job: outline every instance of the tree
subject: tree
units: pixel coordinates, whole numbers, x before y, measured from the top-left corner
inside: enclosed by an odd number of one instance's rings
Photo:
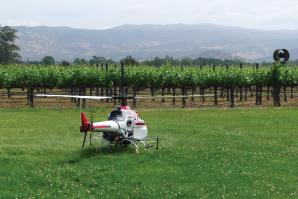
[[[105,58],[103,57],[101,57],[93,56],[92,59],[89,60],[89,64],[94,64],[98,65],[99,64],[103,64],[105,62]]]
[[[51,56],[45,56],[42,60],[42,64],[47,65],[54,65],[55,63],[55,59]]]
[[[17,32],[18,31],[8,26],[1,27],[0,25],[0,64],[6,64],[20,61],[21,57],[16,51],[20,50],[20,48],[14,43],[17,38],[16,34]]]
[[[121,60],[124,64],[125,65],[137,65],[140,63],[138,61],[131,56],[127,56],[127,57]]]
[[[192,59],[188,58],[184,58],[180,61],[182,66],[189,66],[193,65]]]
[[[83,65],[88,64],[88,62],[85,58],[79,59],[81,58],[76,58],[73,60],[73,64],[79,65]]]
[[[115,63],[114,61],[110,59],[106,59],[105,57],[100,57],[94,56],[89,60],[89,64],[93,64],[97,65],[106,63],[110,64]]]
[[[164,59],[157,57],[155,57],[154,60],[146,60],[142,62],[143,64],[147,65],[156,66],[154,67],[159,67],[164,64]]]
[[[66,67],[69,66],[70,66],[70,62],[63,60],[61,62],[62,66]]]

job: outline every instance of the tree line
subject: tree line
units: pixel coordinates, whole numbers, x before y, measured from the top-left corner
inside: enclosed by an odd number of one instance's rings
[[[22,62],[25,64],[38,65],[36,64],[43,65],[59,65],[67,66],[71,64],[74,65],[91,65],[114,64],[118,64],[121,62],[128,66],[132,66],[143,65],[151,66],[160,67],[164,65],[181,66],[194,66],[217,65],[233,65],[246,62],[239,60],[224,60],[212,58],[204,58],[200,57],[192,59],[190,58],[175,59],[175,58],[170,56],[166,56],[162,58],[160,57],[156,57],[151,60],[138,60],[132,56],[128,56],[118,61],[109,58],[94,56],[90,59],[82,58],[75,58],[72,62],[66,61],[55,61],[54,57],[50,56],[45,56],[42,60],[38,61],[32,61]]]

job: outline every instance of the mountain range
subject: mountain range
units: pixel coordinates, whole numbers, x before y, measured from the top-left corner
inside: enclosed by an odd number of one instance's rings
[[[17,45],[21,48],[20,52],[23,61],[29,60],[32,61],[39,60],[48,55],[52,56],[59,61],[64,60],[71,61],[75,58],[84,58],[88,59],[94,56],[100,56],[113,59],[118,60],[130,55],[140,60],[149,59],[156,57],[172,56],[176,58],[181,58],[188,57],[192,58],[203,57],[225,59],[242,59],[248,61],[268,61],[272,60],[272,54],[275,49],[280,48],[285,48],[289,50],[291,55],[291,59],[298,59],[298,30],[263,30],[224,26],[211,24],[188,25],[184,24],[174,24],[170,25],[124,25],[112,28],[101,30],[80,29],[65,27],[52,27],[40,26],[34,27],[18,26],[14,27],[18,32]]]

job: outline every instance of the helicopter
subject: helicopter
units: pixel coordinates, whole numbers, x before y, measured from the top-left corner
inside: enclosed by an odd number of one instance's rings
[[[154,147],[151,143],[155,143],[155,148],[158,149],[159,138],[148,138],[148,130],[147,125],[144,120],[140,118],[140,115],[136,111],[131,109],[126,103],[126,98],[132,99],[132,97],[92,96],[68,95],[57,95],[37,94],[36,97],[59,97],[66,98],[89,99],[97,100],[104,99],[122,99],[122,104],[110,112],[106,121],[94,122],[93,123],[93,119],[89,120],[85,112],[82,111],[80,99],[80,115],[81,119],[80,132],[84,134],[82,149],[85,145],[86,139],[88,132],[90,133],[90,146],[91,144],[92,134],[97,133],[101,133],[102,139],[112,144],[122,146],[134,145],[136,149],[136,153],[139,153],[139,143],[142,143],[146,150],[150,147]]]

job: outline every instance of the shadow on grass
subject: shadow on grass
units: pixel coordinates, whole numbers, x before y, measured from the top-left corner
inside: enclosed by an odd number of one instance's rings
[[[62,161],[63,164],[74,164],[78,163],[83,160],[86,159],[92,158],[98,156],[117,155],[129,154],[133,154],[136,153],[135,148],[131,146],[122,147],[113,145],[107,145],[100,148],[96,147],[87,147],[79,150],[79,157],[74,157],[74,158]]]
[[[91,147],[81,150],[81,157],[84,158],[89,158],[98,155],[112,155],[110,154],[118,155],[130,153],[135,153],[135,148],[134,148],[131,146],[123,146],[125,147],[120,146],[110,145],[105,145],[107,146],[99,147]]]

